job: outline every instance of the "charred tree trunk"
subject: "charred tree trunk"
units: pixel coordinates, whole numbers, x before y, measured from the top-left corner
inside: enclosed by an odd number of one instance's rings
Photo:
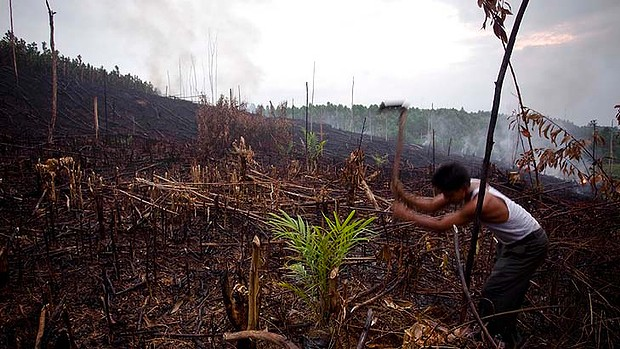
[[[4,287],[8,282],[9,277],[8,258],[8,249],[7,247],[3,247],[1,248],[0,249],[0,288]]]
[[[97,143],[99,139],[99,128],[98,109],[98,100],[97,96],[94,96],[93,99],[93,105],[94,121],[95,139]]]
[[[48,143],[53,143],[53,136],[57,115],[57,53],[55,49],[54,32],[54,24],[53,17],[57,12],[52,11],[50,7],[49,2],[46,0],[46,3],[48,11],[50,30],[50,41],[52,60],[52,95],[51,114],[51,118],[49,127],[48,138]]]
[[[10,31],[11,35],[10,35],[12,51],[13,63],[14,71],[16,82],[16,86],[19,86],[19,78],[17,66],[16,55],[16,50],[13,20],[12,7],[12,0],[9,0],[9,4],[10,24]]]
[[[259,274],[259,270],[261,266],[261,254],[260,250],[261,246],[259,238],[255,235],[251,243],[252,248],[252,258],[249,282],[248,317],[248,323],[247,330],[253,330],[258,329],[259,323],[259,297],[260,293]]]

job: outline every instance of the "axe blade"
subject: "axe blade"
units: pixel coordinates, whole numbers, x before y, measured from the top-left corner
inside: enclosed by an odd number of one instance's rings
[[[382,112],[386,110],[400,110],[406,107],[405,103],[401,101],[393,101],[389,102],[382,102],[379,107],[379,112]]]

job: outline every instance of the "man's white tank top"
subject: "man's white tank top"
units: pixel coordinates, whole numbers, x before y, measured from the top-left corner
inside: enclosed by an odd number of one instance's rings
[[[529,212],[496,189],[489,185],[486,195],[490,194],[503,200],[509,210],[508,220],[502,223],[491,223],[482,221],[483,224],[493,232],[498,240],[504,244],[509,244],[521,240],[530,233],[541,228],[540,224],[536,220]],[[472,188],[470,192],[472,200],[476,197],[479,191],[479,179],[472,179]]]

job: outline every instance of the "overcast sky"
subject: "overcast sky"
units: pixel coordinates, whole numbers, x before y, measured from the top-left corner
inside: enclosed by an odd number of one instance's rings
[[[48,0],[55,14],[56,45],[61,54],[71,57],[82,56],[83,61],[111,70],[117,64],[122,74],[130,73],[152,82],[162,93],[179,94],[179,64],[185,92],[189,94],[190,67],[195,66],[197,89],[211,95],[208,80],[208,43],[217,47],[217,91],[226,95],[231,87],[247,103],[264,104],[294,101],[297,106],[305,104],[305,82],[312,88],[313,67],[315,67],[314,104],[350,104],[353,77],[353,99],[356,104],[378,104],[384,100],[402,100],[421,108],[453,107],[473,111],[491,109],[494,85],[502,58],[501,44],[489,30],[480,30],[484,15],[473,0],[191,0],[128,0],[122,1]],[[615,114],[613,106],[620,103],[620,26],[617,21],[620,5],[619,0],[533,0],[527,9],[512,59],[526,105],[547,115],[570,120],[581,126],[594,119],[603,125],[609,125]],[[48,16],[44,0],[12,0],[15,35],[29,42],[49,42]],[[510,113],[518,106],[512,81],[507,75],[500,112]],[[0,8],[0,22],[4,32],[10,29],[7,0]],[[515,14],[520,3],[512,0]]]

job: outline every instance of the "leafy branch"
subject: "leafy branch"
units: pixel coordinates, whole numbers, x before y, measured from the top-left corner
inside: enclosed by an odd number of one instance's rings
[[[577,139],[563,127],[554,121],[538,112],[526,107],[524,112],[520,115],[525,124],[532,123],[532,130],[537,129],[539,137],[549,140],[554,148],[532,148],[524,152],[516,162],[520,169],[526,168],[533,163],[537,171],[541,172],[548,168],[558,169],[566,176],[577,176],[581,184],[590,184],[594,189],[601,185],[601,191],[610,196],[614,196],[618,194],[617,190],[620,183],[612,178],[603,168],[602,163],[589,148],[590,145],[601,145],[605,143],[604,139],[598,132],[594,132],[591,139]],[[515,117],[511,122],[511,128],[518,127],[521,135],[530,141],[533,137],[529,127],[519,124]],[[584,160],[592,158],[592,165],[588,166]]]
[[[478,0],[478,6],[484,10],[485,18],[481,28],[486,29],[487,23],[488,22],[492,25],[495,36],[499,38],[503,43],[507,43],[508,40],[504,24],[505,19],[508,15],[512,15],[510,4],[506,1],[502,0]]]

